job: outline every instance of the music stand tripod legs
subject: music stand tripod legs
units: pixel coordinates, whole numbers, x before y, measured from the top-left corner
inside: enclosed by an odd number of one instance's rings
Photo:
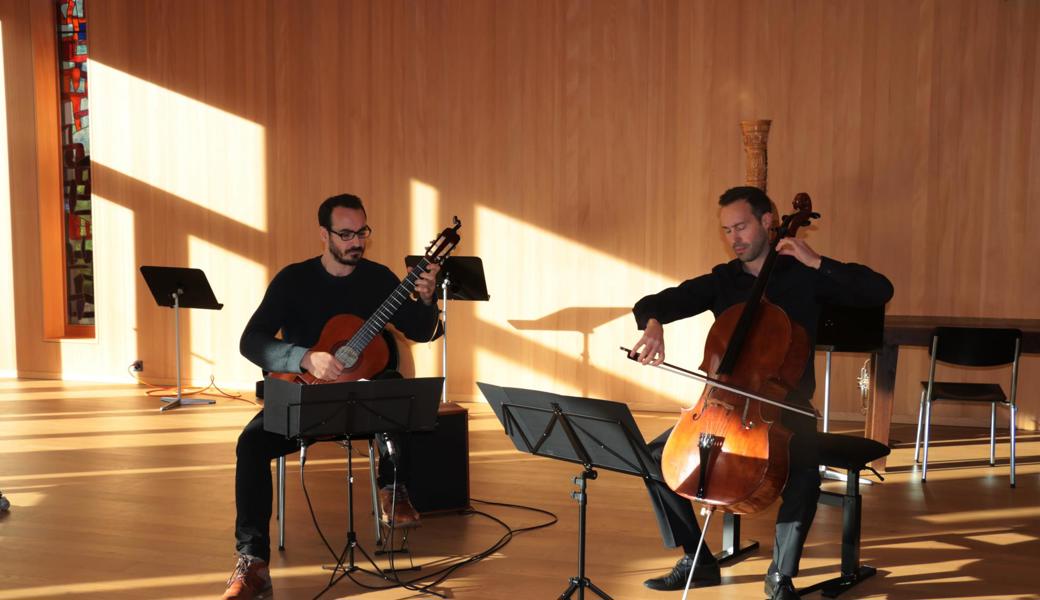
[[[577,591],[579,600],[584,600],[584,589],[587,588],[604,600],[613,600],[610,596],[605,593],[585,576],[586,521],[587,495],[587,479],[597,479],[598,473],[586,464],[584,471],[572,480],[578,487],[578,491],[572,492],[571,497],[579,502],[579,535],[578,572],[577,576],[570,578],[568,587],[559,598],[559,600],[569,600]]]
[[[343,570],[341,578],[351,572],[360,571],[383,578],[382,572],[372,557],[360,544],[355,527],[353,486],[354,488],[354,477],[352,463],[352,446],[350,436],[343,443],[347,456],[347,471],[348,523],[347,540],[343,552],[340,556],[340,561],[330,569],[337,571]],[[369,571],[357,565],[355,559],[355,551],[359,551],[378,571]],[[342,560],[346,557],[346,563]]]

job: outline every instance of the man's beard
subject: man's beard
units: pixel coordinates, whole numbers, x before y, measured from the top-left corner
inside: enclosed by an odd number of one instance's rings
[[[754,261],[762,255],[767,250],[767,246],[764,239],[759,241],[749,243],[745,252],[737,255],[740,260],[745,263],[749,263]]]
[[[349,249],[345,251],[341,251],[337,247],[330,243],[329,248],[331,254],[338,263],[348,266],[356,266],[360,261],[364,253],[364,247],[357,247]]]

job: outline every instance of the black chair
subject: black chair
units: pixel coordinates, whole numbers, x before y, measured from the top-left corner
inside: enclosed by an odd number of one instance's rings
[[[846,484],[844,493],[821,490],[819,503],[841,507],[843,512],[841,563],[841,574],[837,577],[818,583],[798,591],[799,595],[805,595],[821,589],[824,597],[834,598],[876,573],[876,568],[860,563],[860,548],[862,517],[862,498],[860,494],[860,470],[869,469],[880,479],[884,479],[868,464],[890,454],[890,448],[876,441],[860,437],[828,433],[816,433],[821,464],[834,468],[846,469],[847,473],[845,478]]]
[[[860,493],[860,470],[869,469],[882,481],[883,477],[868,464],[888,455],[891,451],[888,447],[874,440],[847,435],[818,432],[816,436],[821,465],[846,470],[844,494],[821,489],[819,503],[843,508],[842,528],[841,572],[839,576],[799,590],[798,594],[803,596],[822,589],[822,596],[834,598],[876,573],[876,568],[860,563],[860,548],[862,517],[862,497]],[[739,538],[739,516],[725,522],[723,526],[724,539]],[[758,546],[756,542],[753,547],[741,551],[740,555]]]
[[[915,446],[914,461],[919,463],[922,421],[924,425],[924,448],[921,480],[926,482],[927,476],[930,423],[932,404],[939,401],[986,403],[991,404],[990,419],[990,465],[995,465],[996,408],[998,404],[1009,408],[1010,462],[1010,487],[1015,488],[1016,417],[1017,413],[1016,401],[1017,379],[1022,331],[1014,329],[939,327],[934,331],[930,353],[931,357],[928,380],[921,382],[922,388]],[[1011,364],[1010,397],[1006,396],[1001,385],[994,383],[960,383],[935,381],[936,362],[969,367],[996,367]]]

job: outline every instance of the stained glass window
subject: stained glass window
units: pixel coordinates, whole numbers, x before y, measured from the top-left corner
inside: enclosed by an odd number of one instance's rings
[[[88,62],[87,21],[84,10],[85,0],[56,0],[61,124],[61,140],[63,195],[65,222],[65,246],[66,291],[68,323],[75,325],[94,325],[94,308],[91,209],[90,156],[88,102]]]

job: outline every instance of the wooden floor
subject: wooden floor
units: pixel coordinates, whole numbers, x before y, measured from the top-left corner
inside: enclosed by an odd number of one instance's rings
[[[0,517],[0,598],[153,599],[218,598],[234,562],[233,447],[239,431],[257,408],[240,400],[158,414],[157,404],[137,387],[0,379],[0,488],[14,505]],[[999,466],[988,468],[984,430],[938,428],[928,484],[922,484],[911,465],[913,430],[899,425],[892,437],[906,442],[894,450],[884,484],[865,487],[862,555],[880,573],[845,595],[850,598],[933,599],[943,598],[1040,599],[1040,435],[1020,435],[1018,489],[1008,489],[1007,444],[998,447]],[[576,466],[517,453],[486,406],[470,404],[471,484],[473,498],[540,507],[560,515],[556,526],[516,536],[509,545],[482,562],[463,568],[435,588],[449,598],[490,600],[558,597],[577,570],[577,504],[570,498]],[[681,597],[681,593],[649,592],[640,582],[670,568],[678,553],[662,547],[642,483],[631,477],[603,471],[590,485],[587,576],[615,599]],[[330,561],[312,526],[293,462],[288,487],[288,546],[272,558],[275,598],[285,600],[313,598],[329,579],[321,565]],[[477,514],[429,518],[409,541],[417,564],[437,564],[485,549],[501,536],[501,526]],[[319,521],[337,549],[343,545],[346,512],[343,451],[328,443],[311,452],[306,473]],[[762,541],[762,548],[750,558],[724,569],[721,587],[691,592],[691,598],[759,599],[770,552],[774,508],[745,521],[746,535]],[[839,565],[841,514],[837,508],[820,506],[796,583],[801,587],[835,574]],[[366,462],[355,461],[359,481],[356,511],[363,548],[373,549]],[[405,590],[368,591],[345,579],[322,598],[388,599],[430,597]],[[516,528],[543,522],[541,514],[473,503]],[[671,425],[671,415],[640,414],[636,419],[648,439]]]

